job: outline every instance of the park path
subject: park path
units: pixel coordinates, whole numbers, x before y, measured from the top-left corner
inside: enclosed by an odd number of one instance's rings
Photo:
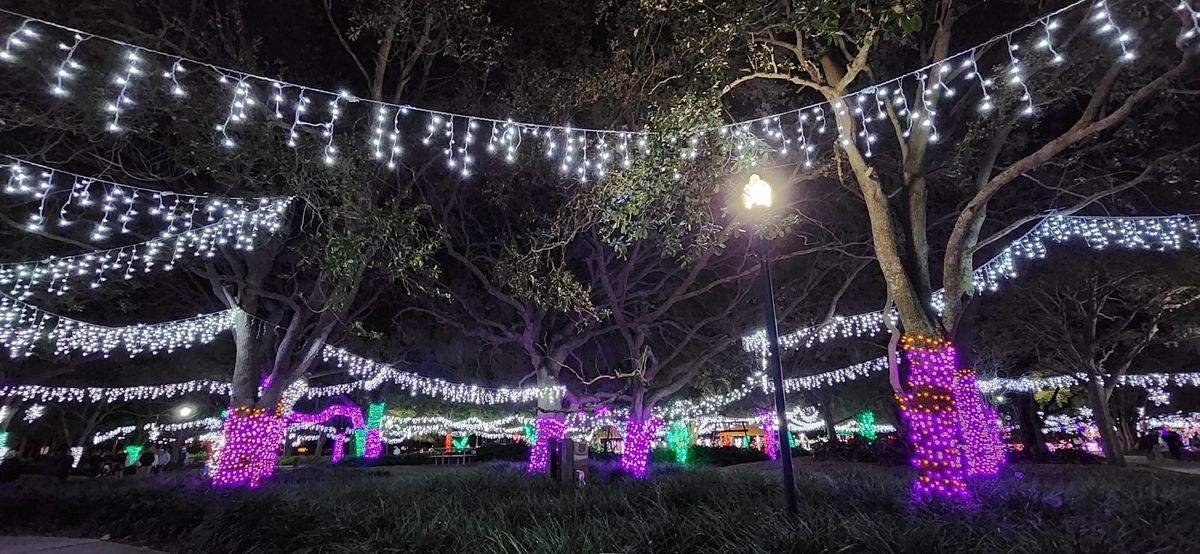
[[[19,554],[32,553],[67,554],[164,554],[160,551],[142,547],[133,546],[96,539],[54,537],[10,536],[0,536],[0,554]]]

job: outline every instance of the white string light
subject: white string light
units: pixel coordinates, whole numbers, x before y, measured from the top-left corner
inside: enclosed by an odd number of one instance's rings
[[[11,48],[25,46],[20,37],[37,35],[30,27],[31,23],[69,32],[84,40],[95,39],[124,48],[125,65],[115,81],[121,87],[115,102],[109,105],[111,130],[119,131],[121,114],[133,104],[131,84],[144,73],[144,56],[162,57],[169,69],[162,72],[173,96],[187,96],[180,80],[184,77],[183,64],[208,71],[228,83],[235,83],[224,124],[215,125],[220,131],[217,142],[229,148],[237,144],[229,126],[255,120],[254,113],[262,112],[279,120],[287,117],[283,110],[291,109],[293,122],[286,138],[289,146],[297,146],[301,127],[313,127],[323,136],[322,160],[333,165],[341,153],[335,143],[335,125],[345,104],[367,103],[372,123],[369,152],[382,164],[394,169],[400,145],[402,115],[413,112],[427,116],[426,132],[421,142],[442,152],[448,167],[465,178],[474,173],[476,136],[481,125],[492,125],[492,136],[485,150],[511,163],[523,136],[535,137],[545,144],[547,157],[558,161],[559,171],[583,181],[606,176],[613,155],[609,146],[616,146],[624,168],[630,166],[629,138],[636,138],[639,152],[646,152],[648,133],[523,122],[441,111],[362,99],[345,92],[336,92],[280,81],[166,53],[4,10],[0,12],[24,19],[4,51],[12,60]],[[1058,24],[1056,17],[1085,4],[1080,0],[975,46],[892,79],[849,93],[843,98],[711,128],[697,129],[685,133],[686,146],[680,151],[673,135],[665,142],[685,160],[695,159],[708,134],[733,137],[739,157],[759,151],[752,144],[775,144],[778,155],[802,150],[806,166],[812,163],[812,151],[803,115],[818,113],[823,120],[825,107],[845,114],[847,104],[862,109],[847,120],[859,129],[844,128],[839,117],[839,140],[844,146],[857,135],[869,154],[878,135],[870,129],[869,103],[890,94],[907,122],[904,135],[916,124],[929,129],[931,141],[937,139],[935,98],[947,99],[955,96],[953,87],[944,80],[952,65],[970,65],[969,78],[979,78],[984,88],[981,112],[990,112],[992,101],[986,87],[990,79],[980,75],[975,56],[999,41],[1009,45],[1011,79],[1025,90],[1023,113],[1032,113],[1026,73],[1014,56],[1017,35],[1033,29],[1030,40],[1051,50],[1053,64],[1066,60],[1051,43],[1050,30]],[[1125,59],[1132,59],[1131,35],[1118,27],[1104,0],[1097,0],[1090,12],[1100,34],[1113,33]],[[303,116],[314,98],[321,98],[330,107],[328,120],[318,123],[305,121]],[[906,81],[915,84],[917,98],[910,104],[902,86]],[[297,89],[297,101],[288,107],[283,90]],[[273,99],[269,105],[254,100],[258,88],[271,92],[260,96]],[[387,113],[392,113],[392,130],[381,132]],[[802,148],[789,148],[792,136],[803,143]],[[385,157],[383,147],[392,149]]]
[[[57,196],[67,196],[64,200],[56,200],[53,205],[59,205],[57,227],[69,227],[78,223],[90,211],[101,209],[103,218],[95,227],[90,237],[95,242],[101,242],[109,237],[112,231],[108,219],[114,211],[122,211],[118,218],[123,234],[130,233],[129,226],[136,225],[140,228],[152,227],[158,236],[165,237],[191,229],[198,214],[211,223],[223,218],[236,216],[238,211],[252,210],[287,199],[276,197],[262,197],[245,200],[241,199],[178,193],[130,185],[72,173],[12,156],[0,155],[9,162],[0,166],[8,173],[3,190],[5,194],[29,197],[38,202],[38,212],[29,216],[27,228],[31,231],[41,230],[46,222],[45,212],[49,198]],[[99,204],[93,200],[94,196],[103,199]]]
[[[283,217],[290,200],[286,199],[269,203],[265,200],[253,209],[248,209],[236,202],[229,206],[209,205],[224,212],[214,223],[127,246],[63,257],[52,257],[37,261],[0,264],[0,284],[9,286],[8,294],[25,298],[44,285],[47,292],[62,295],[70,290],[72,281],[89,278],[91,289],[99,288],[115,276],[120,276],[119,281],[132,279],[136,273],[148,273],[154,270],[171,271],[182,257],[213,257],[219,247],[230,245],[237,250],[251,251],[260,232],[277,232],[280,228]]]
[[[1054,213],[1047,216],[1023,235],[1010,243],[992,258],[973,271],[973,280],[977,291],[995,292],[1002,281],[1018,278],[1018,261],[1025,259],[1043,259],[1048,251],[1046,242],[1061,243],[1081,238],[1091,249],[1102,250],[1115,246],[1131,250],[1168,251],[1180,250],[1185,244],[1200,245],[1200,215],[1189,215],[1128,217],[1063,215]],[[780,337],[780,347],[785,349],[808,348],[831,339],[876,336],[887,331],[882,310],[848,316],[836,316],[826,323],[797,330]],[[764,352],[766,344],[766,333],[762,329],[743,337],[743,349],[749,352]],[[940,314],[944,308],[944,290],[933,292],[931,303]],[[899,322],[898,311],[893,310],[888,316],[894,324]]]
[[[40,418],[45,414],[46,408],[44,405],[38,404],[34,404],[24,411],[23,419],[26,423],[30,423]]]
[[[221,333],[232,328],[234,323],[234,311],[227,310],[164,323],[111,327],[92,324],[48,312],[9,296],[0,293],[0,345],[9,349],[11,357],[31,356],[36,343],[42,341],[49,342],[56,356],[74,352],[84,355],[100,354],[107,358],[116,349],[123,349],[133,356],[144,353],[157,354],[163,352],[168,353],[213,341]]]
[[[408,390],[412,396],[419,395],[445,399],[451,402],[479,404],[517,403],[535,401],[542,398],[559,399],[565,392],[564,386],[527,387],[511,389],[507,388],[488,388],[436,379],[398,370],[390,365],[363,358],[338,347],[327,345],[322,351],[323,359],[347,370],[347,374],[361,379],[350,383],[311,388],[306,391],[305,397],[312,398],[344,394],[357,390],[373,390],[386,383]]]
[[[225,395],[230,393],[230,383],[210,380],[196,380],[187,382],[157,385],[146,385],[127,387],[54,387],[35,385],[13,385],[0,387],[0,398],[15,398],[25,401],[52,402],[110,402],[149,400],[178,397],[194,393]]]
[[[165,433],[176,433],[196,429],[203,429],[209,431],[219,431],[223,425],[223,419],[215,417],[211,417],[176,423],[162,424],[155,422],[145,423],[141,428],[147,432],[148,438],[152,441],[157,440]],[[92,444],[97,445],[112,440],[123,440],[139,428],[133,425],[117,427],[106,431],[96,433],[92,438]]]

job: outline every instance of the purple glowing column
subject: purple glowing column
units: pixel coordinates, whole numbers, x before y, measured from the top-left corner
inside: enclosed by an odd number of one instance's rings
[[[562,417],[556,414],[544,414],[535,419],[536,438],[535,442],[531,447],[529,464],[527,469],[528,473],[544,473],[548,470],[550,455],[550,442],[563,439],[567,427]]]
[[[653,417],[645,420],[633,418],[628,419],[625,426],[625,433],[620,461],[623,472],[638,478],[644,477],[647,472],[647,468],[650,446],[656,432],[661,425],[661,421]]]
[[[331,452],[331,464],[338,464],[342,459],[344,455],[346,434],[344,430],[336,434]]]
[[[267,412],[266,408],[230,407],[225,420],[222,445],[214,454],[209,473],[212,482],[218,486],[244,486],[257,487],[262,479],[269,478],[274,471],[285,429],[285,419]]]
[[[775,422],[775,415],[769,410],[758,408],[757,413],[761,421],[765,438],[766,452],[771,460],[778,459],[778,428]]]
[[[908,384],[911,392],[897,395],[902,414],[908,424],[913,451],[912,464],[920,470],[914,484],[915,497],[922,500],[934,495],[953,498],[967,498],[968,492],[963,477],[959,444],[960,424],[954,408],[953,395],[956,355],[954,348],[947,340],[919,335],[904,335],[903,342],[904,353],[910,369]]]
[[[997,412],[984,402],[976,381],[975,372],[969,368],[958,368],[953,391],[953,401],[960,425],[960,446],[962,453],[962,463],[966,477],[997,475],[1004,461],[1005,450]]]

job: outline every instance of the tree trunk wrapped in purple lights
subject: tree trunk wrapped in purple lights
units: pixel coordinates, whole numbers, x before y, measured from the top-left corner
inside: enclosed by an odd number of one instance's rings
[[[761,422],[765,438],[766,452],[771,460],[776,460],[779,454],[778,447],[778,428],[775,421],[775,416],[770,410],[759,408],[756,410]]]
[[[998,415],[994,408],[984,402],[976,381],[975,372],[969,368],[959,368],[956,373],[953,392],[953,402],[960,426],[960,447],[963,459],[962,463],[966,477],[997,475],[1004,461],[1005,451]]]
[[[216,486],[244,486],[257,487],[262,480],[273,475],[285,429],[285,420],[276,413],[268,413],[267,408],[229,407],[224,424],[224,441],[210,462],[210,478]]]
[[[562,416],[555,414],[543,414],[535,420],[536,439],[530,450],[530,457],[529,464],[527,469],[528,473],[544,473],[548,470],[551,451],[550,446],[552,441],[559,441],[565,436],[566,426]]]
[[[344,430],[337,433],[334,439],[331,452],[331,464],[338,464],[343,459],[345,450],[346,435]]]
[[[657,431],[661,425],[661,421],[656,418],[638,419],[632,417],[626,421],[622,452],[620,460],[623,472],[638,478],[644,477],[647,471],[650,446]]]
[[[914,491],[918,499],[924,499],[934,495],[953,498],[967,498],[968,492],[963,478],[962,453],[959,448],[960,423],[955,412],[953,393],[956,367],[956,354],[953,345],[946,340],[917,334],[903,336],[904,355],[909,365],[908,392],[896,395],[909,429],[909,438],[913,448],[912,464],[920,470],[914,485]]]

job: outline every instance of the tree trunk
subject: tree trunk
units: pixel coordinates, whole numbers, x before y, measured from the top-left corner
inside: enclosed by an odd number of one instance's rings
[[[652,416],[648,407],[637,411],[631,410],[624,429],[624,438],[620,460],[622,470],[627,474],[639,479],[647,475],[649,456],[653,440],[661,422]]]
[[[1037,413],[1037,406],[1032,394],[1016,394],[1012,396],[1021,434],[1021,439],[1027,453],[1035,457],[1048,452],[1041,426],[1042,424],[1041,418]]]
[[[1088,400],[1093,412],[1093,418],[1099,430],[1102,448],[1107,461],[1110,465],[1125,466],[1125,462],[1115,429],[1115,424],[1109,408],[1103,385],[1098,377],[1093,373],[1089,379],[1087,385]]]
[[[833,416],[832,401],[827,394],[825,395],[818,407],[821,416],[823,420],[827,436],[830,443],[834,443],[838,442],[838,438],[836,430],[836,423]]]

